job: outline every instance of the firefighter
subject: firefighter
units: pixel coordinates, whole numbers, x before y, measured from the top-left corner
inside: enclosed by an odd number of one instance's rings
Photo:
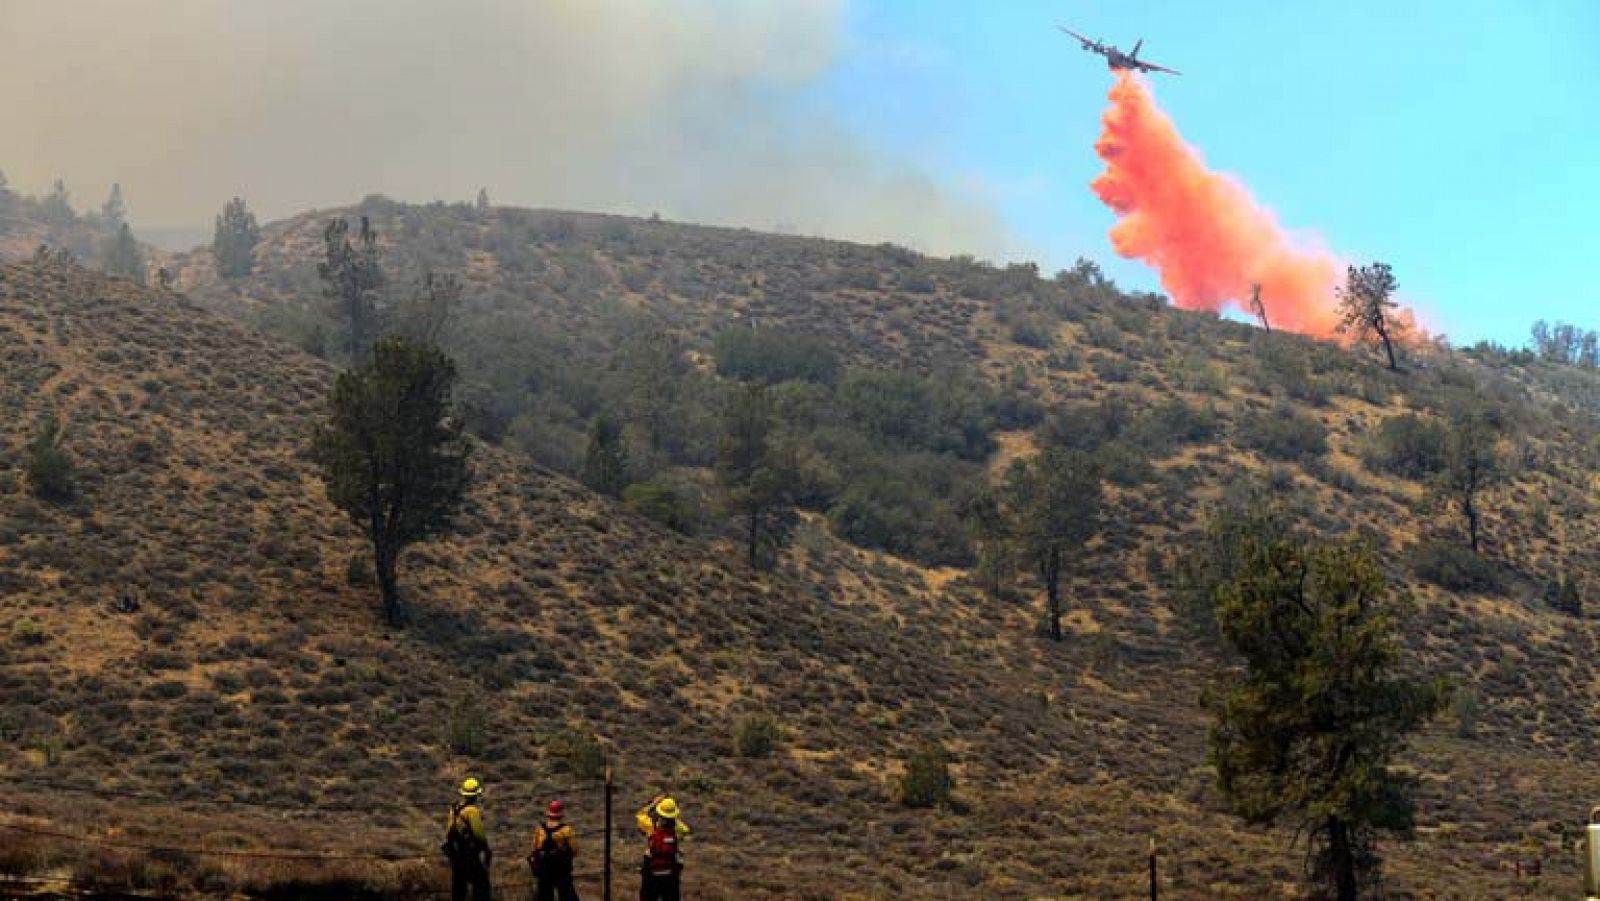
[[[537,901],[580,901],[573,880],[573,865],[577,850],[577,836],[572,827],[565,822],[565,806],[563,800],[555,799],[548,804],[544,822],[534,830],[532,842],[532,851],[527,859],[535,875]]]
[[[641,868],[641,901],[680,901],[683,860],[682,846],[691,833],[687,824],[682,821],[679,808],[674,799],[664,795],[659,795],[637,812],[636,823],[648,840]]]
[[[469,777],[460,786],[460,799],[452,805],[442,848],[451,865],[452,876],[451,901],[466,901],[470,889],[472,901],[491,901],[490,868],[492,857],[480,804],[483,793],[483,786],[478,779]]]

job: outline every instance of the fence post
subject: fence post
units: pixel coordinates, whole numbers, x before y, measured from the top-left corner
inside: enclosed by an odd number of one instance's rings
[[[1157,849],[1156,840],[1152,836],[1149,847],[1149,885],[1151,901],[1158,901],[1159,886],[1157,864]]]
[[[612,847],[614,786],[611,769],[608,765],[605,771],[604,799],[605,803],[605,830],[603,842],[603,897],[604,901],[612,901]]]

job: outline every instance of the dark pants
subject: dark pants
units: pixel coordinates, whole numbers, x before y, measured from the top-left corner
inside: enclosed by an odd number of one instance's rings
[[[640,901],[680,901],[680,874],[676,873],[664,875],[657,875],[646,872],[642,877]]]
[[[470,887],[472,901],[492,901],[489,871],[481,862],[475,861],[452,862],[452,882],[451,895],[452,901],[466,901]]]
[[[572,874],[565,874],[546,876],[538,876],[536,882],[536,901],[579,901],[579,896],[574,884]]]

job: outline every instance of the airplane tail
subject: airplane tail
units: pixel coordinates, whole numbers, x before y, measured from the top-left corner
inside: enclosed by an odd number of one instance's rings
[[[1137,41],[1129,55],[1132,58],[1136,59],[1143,42],[1142,38]]]

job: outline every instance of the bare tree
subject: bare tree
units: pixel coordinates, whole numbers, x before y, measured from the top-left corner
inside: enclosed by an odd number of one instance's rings
[[[1250,303],[1252,313],[1257,317],[1266,333],[1270,334],[1271,330],[1264,304],[1261,298],[1261,287],[1260,283],[1253,283],[1252,288],[1252,295]]]

